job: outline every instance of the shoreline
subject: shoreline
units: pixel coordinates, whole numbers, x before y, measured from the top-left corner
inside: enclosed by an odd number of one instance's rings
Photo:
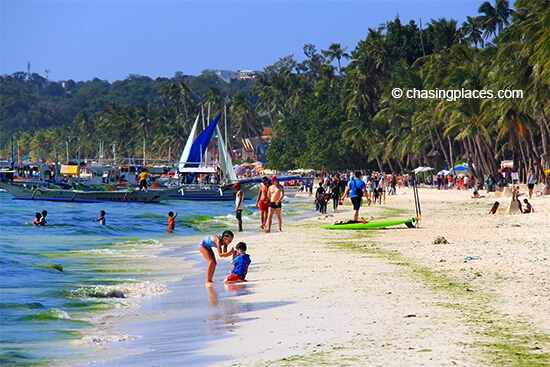
[[[197,299],[209,308],[202,316],[206,325],[209,315],[222,323],[220,334],[203,336],[199,343],[202,348],[193,351],[193,365],[232,366],[342,364],[351,366],[380,365],[424,365],[431,366],[508,364],[515,359],[530,361],[537,358],[550,363],[550,295],[548,287],[550,276],[550,240],[546,234],[550,212],[550,197],[535,197],[531,200],[536,212],[531,214],[506,214],[486,215],[495,198],[471,199],[470,192],[419,188],[423,216],[419,228],[409,229],[404,226],[365,231],[321,230],[320,225],[351,218],[352,212],[348,199],[341,211],[327,216],[316,216],[312,207],[312,217],[285,221],[283,211],[283,232],[267,234],[253,231],[236,234],[235,241],[246,241],[252,261],[246,282],[228,291],[220,281],[229,273],[230,264],[223,259],[218,262],[215,278],[218,282],[213,291],[218,294],[213,298],[203,286],[204,266],[200,257],[185,257],[198,261],[195,274],[175,282],[182,283],[162,298],[175,300],[152,313],[143,312],[145,303],[153,305],[155,300],[144,300],[141,308],[132,314],[137,330],[149,328],[140,338],[132,341],[109,344],[103,349],[137,347],[161,345],[171,354],[157,349],[135,357],[149,365],[169,365],[184,361],[185,334],[177,330],[183,319],[175,310],[182,308],[177,303],[177,293],[192,290],[197,292]],[[363,206],[360,216],[369,220],[399,212],[414,213],[412,190],[404,189],[386,199],[386,205]],[[158,328],[169,324],[172,331],[166,335]],[[437,237],[444,237],[449,244],[434,244]],[[123,367],[124,359],[110,359]],[[178,245],[176,253],[184,252],[183,245]],[[245,230],[255,227],[245,221]],[[504,344],[511,352],[497,346]]]

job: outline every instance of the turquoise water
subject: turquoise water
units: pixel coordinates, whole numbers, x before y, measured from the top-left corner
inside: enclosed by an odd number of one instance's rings
[[[143,293],[158,291],[159,287],[151,286],[173,278],[177,274],[158,265],[162,261],[157,257],[176,236],[185,244],[196,244],[190,238],[237,228],[232,202],[203,202],[169,201],[158,204],[40,202],[13,200],[9,194],[0,192],[0,365],[28,366],[33,365],[51,365],[52,361],[60,361],[80,355],[83,351],[70,342],[80,340],[94,327],[95,316],[121,306],[125,290],[136,289]],[[245,230],[252,220],[256,229],[257,211],[252,202],[247,202],[244,211]],[[36,227],[31,224],[35,212],[48,211],[46,226]],[[174,233],[167,233],[167,211],[179,212]],[[285,217],[298,216],[304,211],[299,206],[285,205]],[[98,217],[100,209],[106,211],[106,226],[91,221]],[[186,272],[180,267],[178,275]]]

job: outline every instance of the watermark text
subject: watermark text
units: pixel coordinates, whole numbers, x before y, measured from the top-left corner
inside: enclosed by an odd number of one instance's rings
[[[482,90],[458,89],[415,89],[393,88],[391,92],[393,98],[420,99],[443,99],[452,102],[461,99],[502,99],[523,98],[523,90],[514,90],[508,89],[495,91],[483,89]]]

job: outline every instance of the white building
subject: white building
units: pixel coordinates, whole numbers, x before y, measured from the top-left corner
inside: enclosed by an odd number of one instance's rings
[[[228,70],[217,70],[216,75],[225,82],[228,83],[233,79],[246,80],[250,79],[254,79],[256,76],[261,74],[263,72],[256,70],[240,70],[236,71]]]

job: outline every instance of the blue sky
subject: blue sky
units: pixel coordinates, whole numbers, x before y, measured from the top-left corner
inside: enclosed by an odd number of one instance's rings
[[[33,0],[0,0],[0,75],[27,70],[27,61],[31,62],[31,71],[46,77],[45,69],[50,70],[49,79],[84,81],[95,77],[109,81],[122,80],[132,73],[152,77],[172,77],[176,71],[198,76],[205,69],[227,69],[232,70],[261,69],[292,53],[298,61],[303,59],[302,46],[307,43],[314,44],[318,50],[327,49],[331,43],[339,43],[350,51],[366,36],[368,30],[395,18],[398,13],[403,24],[414,18],[417,24],[421,18],[424,26],[432,19],[453,18],[462,23],[468,15],[475,16],[483,0],[373,0],[351,1],[343,0],[307,1],[257,0],[253,1],[219,0],[186,1],[150,0],[98,0],[94,1],[76,0],[67,1]]]

